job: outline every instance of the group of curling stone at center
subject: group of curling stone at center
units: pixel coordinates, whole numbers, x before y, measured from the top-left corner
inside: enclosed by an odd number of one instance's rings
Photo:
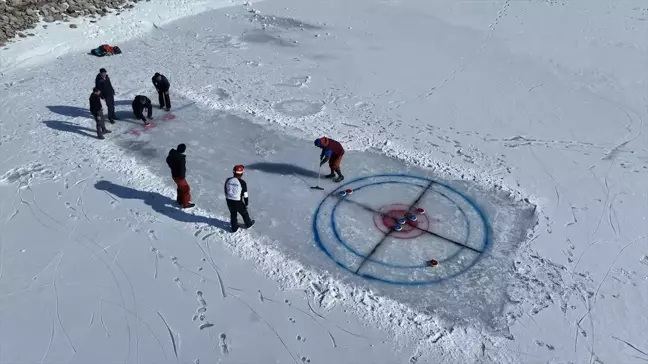
[[[224,192],[227,206],[230,213],[230,225],[232,234],[239,230],[238,215],[240,214],[244,220],[245,228],[249,228],[256,222],[250,218],[248,210],[249,202],[249,195],[246,181],[242,179],[245,169],[244,165],[236,165],[233,169],[233,176],[226,179],[224,185]],[[186,144],[180,144],[175,148],[170,150],[166,159],[167,164],[170,168],[172,177],[177,186],[177,193],[176,202],[184,209],[196,206],[191,200],[190,186],[186,180]],[[331,173],[325,178],[333,178],[338,177],[333,181],[340,182],[345,179],[341,172],[341,161],[345,151],[340,143],[332,139],[326,137],[322,137],[315,140],[314,145],[322,149],[320,156],[320,168],[328,161]]]

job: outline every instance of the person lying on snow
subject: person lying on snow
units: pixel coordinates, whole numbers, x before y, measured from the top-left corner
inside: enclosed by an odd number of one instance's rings
[[[117,46],[111,46],[107,44],[104,44],[100,46],[91,50],[90,53],[98,57],[109,56],[111,56],[115,54],[120,54],[122,53],[119,47]]]
[[[152,120],[152,105],[151,100],[147,97],[143,95],[137,95],[134,99],[132,103],[133,112],[136,118],[143,120],[145,127],[151,124],[146,120]],[[144,117],[143,112],[146,107],[147,111],[147,118]]]

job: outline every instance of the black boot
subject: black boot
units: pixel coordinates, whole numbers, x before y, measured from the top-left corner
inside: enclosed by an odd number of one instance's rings
[[[333,181],[336,182],[340,182],[344,180],[344,177],[341,172],[340,169],[338,169],[335,171],[338,175],[338,177]]]
[[[329,173],[331,174],[325,176],[325,178],[333,178],[335,177],[335,173],[333,172]]]

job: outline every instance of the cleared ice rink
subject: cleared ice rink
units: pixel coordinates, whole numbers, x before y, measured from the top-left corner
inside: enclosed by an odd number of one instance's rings
[[[169,173],[165,161],[168,150],[180,143],[187,143],[187,179],[192,188],[193,201],[199,206],[220,216],[227,216],[222,186],[235,164],[246,165],[245,179],[249,185],[251,217],[257,221],[251,232],[270,239],[282,252],[306,265],[367,288],[403,303],[437,313],[452,321],[467,321],[494,330],[505,327],[496,320],[507,301],[506,288],[511,277],[512,255],[536,220],[533,206],[523,202],[517,202],[498,191],[488,191],[466,181],[449,181],[423,170],[375,153],[347,151],[341,164],[346,180],[338,184],[323,178],[319,183],[325,190],[310,189],[317,184],[319,149],[309,140],[301,140],[270,131],[242,117],[199,107],[191,102],[175,98],[176,107],[169,116],[158,110],[155,128],[146,128],[135,122],[129,132],[115,136],[119,145],[139,158],[155,172],[163,175]],[[99,186],[123,198],[134,198],[142,193],[107,181]],[[191,214],[180,215],[187,221],[207,222],[228,231],[228,221],[202,218]],[[169,199],[151,205],[159,212],[175,209],[175,196],[165,196]],[[344,196],[339,193],[346,190],[353,192]],[[329,173],[325,164],[321,174]]]

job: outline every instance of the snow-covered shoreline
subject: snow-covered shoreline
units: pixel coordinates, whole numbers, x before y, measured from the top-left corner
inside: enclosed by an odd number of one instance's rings
[[[92,49],[104,44],[117,45],[145,34],[156,26],[161,26],[185,17],[220,8],[252,3],[255,1],[233,0],[200,0],[192,1],[170,0],[139,1],[136,6],[118,14],[110,13],[98,19],[87,17],[80,17],[68,22],[46,23],[48,28],[42,28],[32,31],[36,35],[6,44],[0,51],[0,75],[15,72],[21,69],[34,67],[71,52],[80,52],[85,55]],[[71,28],[69,24],[75,24],[76,28]]]
[[[135,6],[126,0],[76,0],[59,1],[53,0],[40,1],[30,0],[2,0],[0,4],[0,45],[4,47],[5,42],[16,43],[22,38],[35,35],[32,30],[36,27],[41,20],[47,24],[40,24],[46,29],[49,23],[60,21],[66,23],[73,19],[80,17],[94,18],[98,16],[104,16],[114,10],[119,14]],[[77,24],[70,24],[70,28],[76,28]]]

